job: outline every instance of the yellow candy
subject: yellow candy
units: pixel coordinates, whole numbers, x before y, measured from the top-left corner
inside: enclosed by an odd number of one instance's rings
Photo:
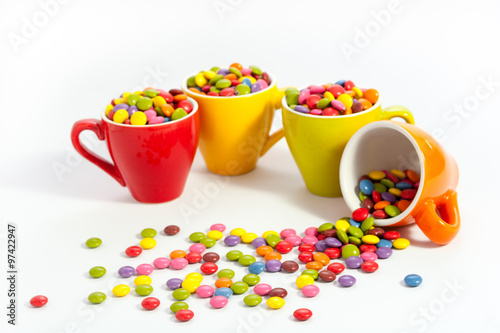
[[[344,220],[338,220],[335,224],[335,228],[338,230],[343,230],[345,233],[350,226],[351,226],[350,223]]]
[[[353,100],[351,96],[347,94],[342,94],[336,98],[338,99],[337,100],[344,104],[346,108],[351,108],[353,104]]]
[[[117,123],[124,123],[129,117],[128,111],[124,109],[118,109],[113,116],[113,121]]]
[[[395,188],[391,188],[387,191],[390,193],[391,193],[397,197],[400,197],[401,196],[401,192],[403,192],[399,189]]]
[[[252,243],[253,240],[259,237],[258,236],[258,235],[254,233],[246,233],[241,236],[241,238],[242,242],[247,244]]]
[[[205,71],[204,73],[204,77],[208,80],[209,80],[216,76],[217,74],[215,72],[211,71]]]
[[[146,125],[147,121],[147,117],[142,111],[138,111],[134,113],[133,113],[130,119],[132,125]]]
[[[385,178],[385,173],[381,171],[373,171],[369,173],[368,176],[374,180],[381,180]]]
[[[283,298],[279,297],[270,297],[266,302],[266,303],[270,308],[274,309],[278,309],[284,306],[285,305],[285,301]]]
[[[212,239],[217,240],[221,239],[223,237],[223,233],[220,231],[216,230],[212,230],[207,233],[207,237]]]
[[[355,94],[355,98],[357,99],[361,99],[359,98],[363,97],[363,93],[360,88],[356,87],[353,87],[352,90]]]
[[[324,98],[326,98],[331,101],[332,100],[336,99],[335,98],[333,94],[328,91],[327,90],[324,94]]]
[[[199,273],[194,272],[187,274],[185,278],[186,279],[193,279],[199,282],[202,282],[203,278],[203,276]]]
[[[242,82],[245,78],[248,78],[253,85],[257,80],[254,77],[250,76],[243,76],[238,79],[240,81],[238,82]]]
[[[231,230],[230,235],[233,235],[241,237],[242,235],[246,233],[246,230],[242,228],[234,228],[236,229]]]
[[[155,247],[157,242],[156,241],[155,239],[148,237],[144,238],[140,241],[140,246],[144,249],[150,249]]]
[[[278,233],[275,231],[267,231],[265,232],[264,232],[262,236],[264,238],[268,238],[266,237],[270,234],[273,234],[279,237],[280,237],[279,233]]]
[[[206,85],[208,81],[207,80],[204,75],[204,73],[200,72],[202,73],[198,73],[195,77],[195,82],[197,86],[201,88],[202,87]]]
[[[366,235],[362,237],[362,242],[366,244],[376,244],[380,241],[379,237],[378,237],[374,235]]]
[[[113,108],[113,105],[109,104],[106,108],[105,114],[106,116],[107,117],[109,113]]]
[[[393,169],[389,172],[394,175],[398,178],[401,179],[405,179],[406,177],[406,173],[405,175],[404,171],[396,169]]]
[[[154,104],[155,107],[160,107],[165,104],[167,103],[165,99],[161,96],[155,96],[152,100]]]
[[[124,92],[122,95],[123,100],[126,101],[127,101],[128,96],[132,93],[128,92]]]
[[[196,292],[196,289],[200,286],[200,282],[196,280],[191,278],[192,279],[185,279],[182,283],[182,287],[192,293]]]
[[[150,285],[152,283],[152,279],[148,276],[144,275],[140,275],[134,279],[134,284],[137,286],[144,284]]]
[[[393,241],[393,247],[397,249],[403,249],[407,248],[410,244],[410,241],[407,239],[403,238],[399,238]]]
[[[115,296],[120,297],[126,296],[130,291],[131,290],[129,286],[124,284],[121,284],[114,287],[113,286],[112,292]]]
[[[144,94],[144,92],[142,91],[137,91],[133,93],[136,95],[143,96]]]
[[[118,98],[114,100],[115,105],[122,104],[120,103],[125,103],[125,99],[121,98]]]
[[[314,278],[309,275],[300,275],[296,280],[296,286],[300,289],[307,285],[313,285],[314,283]]]

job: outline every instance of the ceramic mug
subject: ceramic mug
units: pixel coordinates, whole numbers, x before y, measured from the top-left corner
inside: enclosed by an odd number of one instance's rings
[[[338,197],[342,196],[339,180],[339,169],[342,153],[347,143],[354,133],[365,125],[375,121],[390,119],[400,117],[409,123],[414,124],[413,114],[403,106],[394,106],[382,109],[380,100],[369,109],[355,114],[338,116],[319,116],[301,113],[293,110],[287,105],[286,98],[283,98],[282,103],[283,128],[287,143],[309,191],[317,195],[327,197]]]
[[[115,123],[107,118],[103,112],[102,120],[92,119],[80,120],[74,124],[71,134],[72,143],[76,150],[85,158],[99,167],[111,176],[120,184],[128,187],[133,197],[138,201],[146,203],[158,203],[170,201],[179,197],[182,193],[197,149],[199,132],[199,118],[197,102],[189,98],[194,107],[188,115],[181,119],[160,124],[139,126]],[[92,130],[100,140],[105,140],[114,165],[89,150],[80,143],[79,134],[85,130]]]
[[[360,207],[359,190],[359,180],[360,176],[375,170],[406,169],[412,169],[420,174],[420,184],[416,195],[409,207],[398,216],[386,219],[375,219],[375,225],[383,227],[408,225],[415,222],[429,239],[438,244],[447,244],[456,236],[460,228],[460,218],[456,190],[459,175],[457,163],[432,136],[416,126],[396,121],[381,121],[366,125],[353,135],[346,147],[342,156],[340,168],[340,183],[345,202],[352,211]]]
[[[280,108],[281,99],[284,95],[284,91],[278,89],[274,77],[271,77],[271,84],[265,89],[256,93],[240,96],[223,97],[202,95],[188,90],[186,78],[181,84],[182,90],[190,97],[198,101],[200,112],[200,140],[199,147],[208,169],[215,174],[224,175],[239,175],[247,173],[254,169],[258,160],[262,156],[277,142],[284,136],[281,128],[270,136],[270,132],[275,110]]]

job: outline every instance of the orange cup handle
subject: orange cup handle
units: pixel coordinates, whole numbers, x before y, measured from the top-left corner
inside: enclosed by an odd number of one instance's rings
[[[73,127],[71,133],[71,137],[72,143],[75,149],[85,158],[100,168],[107,173],[117,181],[121,186],[126,186],[125,182],[115,165],[112,164],[107,161],[94,153],[81,144],[79,137],[80,133],[85,130],[90,130],[94,132],[100,141],[105,140],[105,133],[104,133],[101,120],[93,119],[85,119],[76,122]]]
[[[281,128],[271,135],[268,135],[268,136],[262,150],[261,151],[260,156],[262,156],[275,144],[284,137],[284,133],[283,128]],[[285,88],[281,88],[277,89],[277,93],[273,96],[272,104],[274,109],[277,110],[281,108],[281,101],[285,94],[285,90],[289,87],[283,87]]]
[[[426,236],[435,243],[443,245],[449,243],[457,234],[460,228],[460,217],[457,200],[457,192],[450,190],[441,197],[439,201],[443,202],[442,206],[437,207],[434,200],[430,199],[425,202],[422,209],[415,219],[417,224]]]

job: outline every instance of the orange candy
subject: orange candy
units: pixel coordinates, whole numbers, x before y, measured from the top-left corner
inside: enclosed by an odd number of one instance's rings
[[[355,97],[355,92],[351,90],[349,90],[345,92],[347,94],[352,97]]]
[[[233,283],[233,281],[229,278],[224,277],[217,279],[215,282],[215,286],[218,288],[226,287],[229,288]]]
[[[201,94],[205,95],[205,93],[201,91],[200,91],[197,89],[192,87],[190,88],[189,89],[189,90],[195,93]]]
[[[344,115],[348,115],[352,114],[352,109],[350,108],[348,108],[344,111]]]
[[[315,252],[313,256],[314,261],[321,263],[324,266],[328,265],[330,263],[330,259],[325,253],[319,252]]]
[[[183,94],[177,94],[179,95],[175,95],[174,98],[174,102],[179,102],[183,100],[187,100],[187,95]]]
[[[377,202],[374,206],[375,210],[381,210],[385,208],[387,206],[391,204],[389,201],[381,201]]]
[[[182,250],[175,250],[170,253],[170,255],[171,259],[180,258],[184,258],[186,256],[186,252]]]
[[[280,253],[276,252],[271,252],[267,254],[266,253],[265,257],[264,257],[266,261],[271,260],[280,260],[282,259],[282,255]]]
[[[374,104],[378,101],[379,97],[379,94],[377,90],[373,89],[369,89],[365,91],[364,95],[365,99],[366,99],[372,103],[373,104]]]
[[[420,175],[415,172],[416,171],[410,170],[405,170],[406,175],[410,181],[412,181],[414,183],[420,181]]]
[[[257,254],[261,256],[264,256],[272,252],[273,252],[273,248],[269,246],[264,246],[266,245],[262,246],[261,246],[256,249]]]
[[[163,104],[165,105],[160,106],[161,111],[169,118],[174,111],[174,110],[172,106],[168,104]]]
[[[411,203],[410,201],[406,200],[400,200],[397,205],[397,206],[402,212],[406,210],[409,206]]]
[[[240,72],[243,68],[243,66],[239,63],[234,63],[232,64],[228,67],[232,67],[238,69]]]
[[[306,269],[311,269],[318,270],[318,271],[322,269],[323,268],[323,264],[319,262],[315,261],[310,261],[312,262],[309,262],[305,265]]]
[[[224,78],[231,81],[233,80],[237,80],[237,76],[235,74],[231,73],[229,75],[228,73],[225,77],[224,75]]]
[[[368,100],[364,98],[362,98],[358,100],[362,105],[364,111],[365,110],[366,110],[372,107],[373,104]]]

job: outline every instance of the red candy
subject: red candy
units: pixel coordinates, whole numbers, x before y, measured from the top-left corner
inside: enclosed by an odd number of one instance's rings
[[[43,306],[48,302],[48,298],[42,295],[38,295],[31,298],[30,303],[32,306],[38,308]]]
[[[334,262],[327,266],[327,269],[330,271],[334,272],[335,274],[339,274],[344,271],[345,267],[342,263],[338,262]]]
[[[330,259],[334,259],[339,258],[341,253],[340,249],[336,248],[327,248],[324,252]]]
[[[377,249],[378,248],[374,245],[368,244],[364,244],[360,246],[359,249],[361,253],[366,252],[375,252]]]
[[[365,220],[369,215],[369,211],[365,208],[357,208],[352,214],[352,218],[356,221],[360,222]]]
[[[183,322],[191,320],[194,316],[194,314],[191,310],[187,309],[184,309],[177,311],[175,314],[176,319]]]
[[[318,240],[324,240],[328,237],[326,235],[322,234],[321,234],[317,236]]]
[[[412,200],[416,195],[417,191],[416,189],[406,189],[401,192],[401,198],[408,200]]]
[[[186,254],[185,259],[188,260],[188,263],[191,264],[200,262],[202,258],[201,254],[193,252]]]
[[[182,108],[183,109],[188,113],[190,113],[193,109],[193,105],[187,100],[183,100],[178,103],[178,108]]]
[[[201,272],[208,275],[214,274],[218,270],[218,266],[214,263],[210,262],[204,262],[200,267]]]
[[[294,311],[293,315],[297,320],[301,321],[305,321],[311,318],[312,314],[313,314],[311,310],[305,308],[301,308]]]
[[[374,203],[377,203],[381,201],[382,200],[381,195],[378,191],[374,190],[371,195]]]
[[[310,109],[315,109],[317,104],[321,99],[322,98],[318,95],[311,95],[307,98],[306,103]]]
[[[375,272],[379,267],[379,266],[376,262],[372,261],[366,261],[361,264],[361,269],[366,272],[369,273]]]
[[[299,252],[313,252],[315,251],[315,247],[313,245],[307,244],[303,244],[298,247]]]
[[[138,246],[130,246],[125,250],[125,254],[130,257],[135,257],[139,256],[142,252],[142,248]]]
[[[276,251],[283,254],[289,253],[293,248],[293,246],[290,242],[286,241],[280,241],[282,242],[278,242],[275,247]]]
[[[384,219],[388,217],[388,214],[383,210],[377,210],[372,213],[372,214],[374,218],[379,219]]]
[[[307,263],[313,261],[313,253],[311,252],[302,252],[298,255],[298,259],[302,262]]]
[[[157,298],[153,297],[147,297],[149,298],[145,298],[141,303],[142,307],[147,310],[152,310],[156,309],[160,305],[160,301]]]
[[[333,85],[328,88],[329,93],[330,92],[336,98],[342,94],[346,93],[345,92],[345,90],[342,86],[338,85]]]
[[[400,233],[396,231],[387,231],[383,236],[384,239],[390,240],[394,240],[398,238],[400,238]]]

